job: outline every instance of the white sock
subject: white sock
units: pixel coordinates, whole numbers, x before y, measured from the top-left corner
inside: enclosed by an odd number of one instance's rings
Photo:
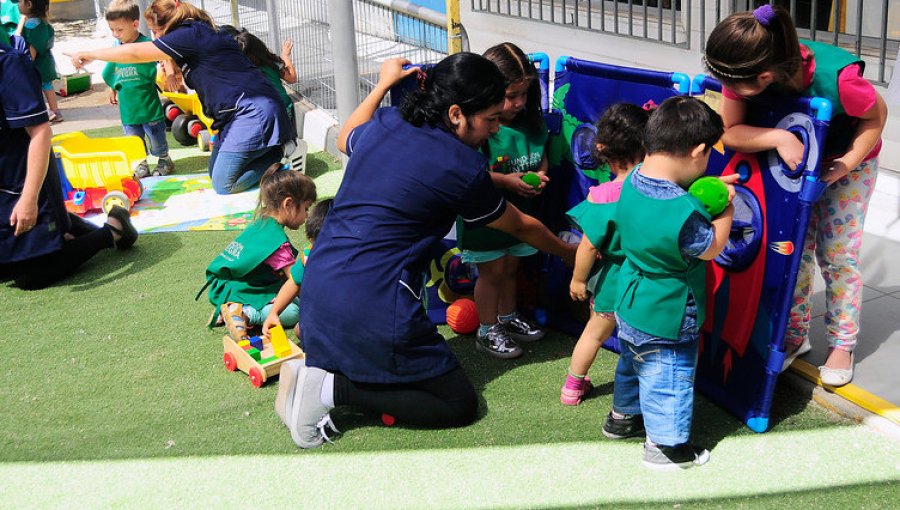
[[[330,408],[335,408],[334,399],[334,374],[329,372],[328,372],[324,379],[320,395],[320,399],[323,404]]]

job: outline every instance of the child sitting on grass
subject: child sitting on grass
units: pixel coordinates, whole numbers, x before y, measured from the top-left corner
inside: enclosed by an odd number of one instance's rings
[[[110,62],[105,65],[102,75],[104,81],[109,87],[109,100],[111,104],[118,104],[125,135],[138,137],[144,140],[149,140],[149,152],[159,159],[152,175],[169,175],[174,169],[174,164],[168,154],[165,119],[155,84],[156,63],[116,63]],[[105,17],[112,33],[119,45],[151,41],[138,31],[139,18],[140,14],[138,6],[133,0],[113,0],[106,12]],[[135,172],[135,178],[142,178],[151,175],[146,159],[140,163]]]
[[[279,163],[268,168],[260,182],[259,204],[253,222],[213,260],[206,270],[209,301],[220,313],[230,335],[237,341],[248,337],[247,325],[261,325],[273,307],[273,300],[295,265],[298,252],[289,241],[284,229],[297,230],[307,218],[307,210],[316,200],[315,183],[303,173],[282,170]],[[298,321],[298,303],[291,303],[280,311],[280,322],[292,328]]]
[[[275,299],[263,325],[263,333],[268,336],[269,327],[281,325],[280,317],[285,309],[289,306],[299,306],[299,295],[306,264],[316,239],[333,204],[333,199],[326,199],[316,204],[310,213],[305,225],[305,232],[309,243],[300,256],[299,264],[294,264],[286,281],[279,291]],[[300,337],[299,324],[294,330],[298,338]]]

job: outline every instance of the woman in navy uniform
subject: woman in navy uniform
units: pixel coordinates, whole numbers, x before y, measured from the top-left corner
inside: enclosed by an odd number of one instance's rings
[[[116,208],[109,213],[108,223],[99,228],[66,212],[58,172],[50,157],[51,128],[39,77],[22,38],[13,36],[11,46],[0,43],[0,219],[0,278],[13,279],[18,287],[25,289],[43,288],[75,272],[77,268],[101,250],[115,245],[122,249],[130,247],[136,241],[137,233],[130,223],[128,210]]]
[[[420,300],[430,247],[448,233],[457,215],[471,226],[489,225],[572,262],[575,247],[563,243],[536,219],[518,212],[492,184],[483,155],[477,150],[497,129],[507,81],[493,63],[478,55],[463,52],[446,58],[429,71],[420,90],[410,94],[400,108],[377,108],[390,88],[417,69],[403,70],[404,59],[384,62],[378,84],[342,127],[337,146],[350,157],[344,178],[306,268],[300,314],[300,328],[306,360],[283,365],[276,408],[287,423],[298,446],[311,449],[323,443],[333,406],[352,405],[392,416],[404,424],[434,427],[467,425],[476,419],[477,394],[454,354],[428,318]]]

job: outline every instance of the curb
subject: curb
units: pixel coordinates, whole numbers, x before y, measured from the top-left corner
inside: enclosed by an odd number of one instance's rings
[[[826,409],[844,418],[874,429],[896,440],[900,440],[900,425],[891,419],[873,412],[850,400],[841,395],[841,388],[836,388],[840,393],[831,391],[809,379],[805,369],[810,368],[818,373],[816,368],[800,360],[795,360],[789,371],[782,374],[779,381],[805,394],[809,394],[814,402]],[[866,393],[853,385],[847,385],[852,387],[855,392]]]
[[[342,154],[337,150],[336,142],[340,129],[337,121],[328,113],[294,91],[289,91],[289,95],[294,103],[295,123],[298,135],[313,148],[312,152],[323,150],[340,160]]]

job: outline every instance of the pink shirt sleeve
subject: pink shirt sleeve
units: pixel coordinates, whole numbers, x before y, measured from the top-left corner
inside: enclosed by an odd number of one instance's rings
[[[285,242],[263,262],[271,267],[275,272],[279,271],[290,265],[294,264],[296,260],[293,254],[290,243]]]
[[[851,64],[843,69],[839,74],[838,79],[838,90],[841,103],[847,114],[853,117],[858,117],[870,109],[875,105],[877,96],[874,88],[869,81],[863,78],[861,69],[858,64]]]
[[[595,186],[589,187],[589,202],[601,204],[617,202],[620,196],[622,188],[624,182],[608,182]]]
[[[722,93],[723,97],[731,100],[740,101],[744,101],[745,99],[744,97],[739,95],[734,92],[729,88],[722,86]]]

